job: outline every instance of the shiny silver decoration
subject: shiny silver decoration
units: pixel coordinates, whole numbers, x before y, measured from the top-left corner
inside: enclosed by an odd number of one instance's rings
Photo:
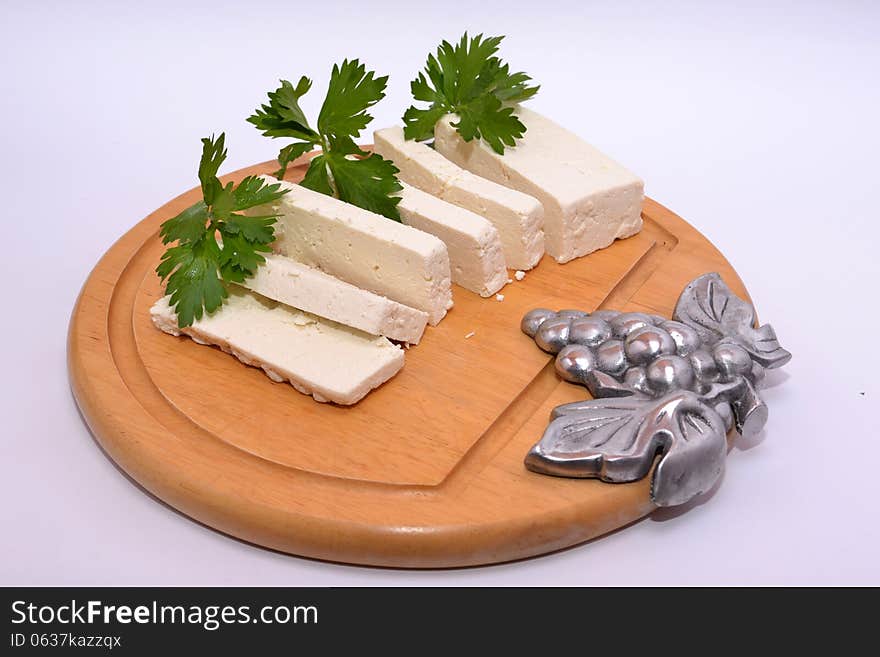
[[[658,506],[680,505],[712,487],[721,475],[727,450],[727,434],[732,428],[745,437],[759,432],[767,421],[767,407],[756,391],[767,369],[779,367],[790,361],[791,354],[781,347],[770,324],[755,328],[754,308],[731,292],[717,273],[708,273],[687,284],[679,299],[671,321],[656,315],[602,310],[589,314],[580,311],[536,309],[524,316],[521,327],[543,350],[556,354],[556,370],[563,379],[585,385],[595,399],[557,406],[542,438],[525,458],[526,467],[538,473],[567,477],[596,478],[609,482],[631,482],[647,476],[659,454],[651,485],[651,497]]]

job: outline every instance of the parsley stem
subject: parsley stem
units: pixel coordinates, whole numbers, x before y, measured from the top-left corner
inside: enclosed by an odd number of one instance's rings
[[[328,178],[328,182],[335,198],[339,199],[340,197],[333,174],[327,160],[327,157],[330,152],[330,148],[329,143],[325,137],[321,134],[321,141],[322,153],[325,157],[324,164]]]

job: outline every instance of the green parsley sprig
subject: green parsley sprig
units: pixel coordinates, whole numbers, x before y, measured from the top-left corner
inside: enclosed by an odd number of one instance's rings
[[[482,34],[470,39],[466,32],[455,46],[444,40],[437,49],[436,56],[429,53],[425,70],[410,84],[414,100],[429,103],[427,108],[409,107],[403,116],[405,138],[421,141],[431,139],[436,122],[447,113],[458,114],[458,122],[452,124],[465,141],[482,138],[496,153],[503,154],[505,146],[514,146],[516,140],[522,137],[526,130],[509,105],[526,100],[537,93],[539,86],[527,86],[531,78],[523,72],[510,73],[509,65],[495,55],[504,36],[484,38]]]
[[[203,149],[198,172],[203,199],[161,225],[160,235],[167,248],[156,270],[162,282],[167,280],[166,293],[171,295],[170,304],[175,309],[180,329],[189,326],[205,312],[210,314],[219,308],[228,296],[227,283],[240,283],[254,274],[258,266],[266,261],[262,254],[270,251],[269,245],[274,239],[274,225],[277,215],[247,216],[241,211],[275,201],[286,193],[278,184],[268,184],[254,176],[245,177],[237,186],[230,182],[224,187],[216,176],[219,168],[226,158],[225,133],[216,138],[202,138]]]
[[[354,141],[373,119],[366,111],[385,96],[387,76],[377,77],[357,60],[346,60],[333,67],[328,90],[313,130],[298,102],[311,89],[312,81],[302,76],[295,86],[284,79],[277,90],[268,94],[269,102],[258,109],[247,120],[269,137],[286,137],[296,140],[281,149],[278,156],[280,167],[275,176],[283,177],[290,162],[319,145],[323,153],[311,159],[307,173],[300,184],[400,222],[395,193],[403,189],[396,176],[399,170],[391,162],[374,153],[370,154],[359,148]]]

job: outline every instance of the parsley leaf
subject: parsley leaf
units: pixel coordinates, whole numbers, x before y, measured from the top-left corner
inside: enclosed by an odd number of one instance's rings
[[[366,67],[357,60],[345,61],[340,65],[334,65],[326,97],[320,111],[318,119],[318,133],[327,138],[336,138],[357,137],[373,118],[365,111],[384,97],[388,76],[376,78],[374,72],[366,71]]]
[[[243,283],[245,279],[254,273],[259,266],[265,262],[265,258],[261,254],[271,250],[266,244],[249,240],[243,231],[235,232],[224,231],[222,245],[218,258],[218,263],[221,276],[227,282]]]
[[[280,186],[277,182],[270,185],[257,176],[248,176],[242,180],[232,192],[234,201],[233,210],[236,212],[244,210],[269,203],[277,199],[286,192],[278,193]],[[230,215],[237,218],[240,215]]]
[[[462,106],[459,112],[459,122],[453,125],[465,140],[469,141],[475,138],[483,138],[496,153],[503,154],[505,146],[514,147],[516,138],[521,138],[526,128],[513,113],[513,109],[509,107],[502,107],[501,101],[493,95],[485,95],[467,105]]]
[[[326,155],[319,156],[325,161],[314,163],[315,168],[323,168],[329,171],[340,197],[355,205],[370,211],[390,218],[398,216],[397,205],[400,199],[395,193],[400,191],[402,187],[395,176],[400,170],[391,162],[374,153],[362,159],[355,159],[331,152]]]
[[[336,196],[336,190],[330,180],[330,172],[326,162],[326,155],[319,155],[313,158],[303,180],[299,183],[303,186],[317,192],[330,196]]]
[[[193,242],[204,234],[208,213],[207,207],[204,201],[200,201],[162,224],[161,236],[164,244],[168,244],[175,241],[188,242]]]
[[[283,79],[278,90],[268,93],[269,101],[247,119],[268,137],[289,137],[297,140],[282,148],[278,156],[280,168],[276,176],[283,177],[289,163],[314,148],[320,147],[322,153],[312,158],[301,185],[400,222],[397,206],[399,199],[395,194],[403,188],[396,177],[398,169],[389,161],[376,154],[370,154],[362,150],[354,141],[374,118],[366,111],[385,96],[387,76],[378,77],[357,60],[346,60],[333,66],[327,92],[318,116],[316,129],[311,128],[298,103],[311,86],[311,82],[303,76],[296,87]]]
[[[255,125],[264,135],[272,138],[288,137],[300,140],[282,149],[278,157],[280,169],[273,174],[278,178],[284,178],[288,164],[316,146],[320,141],[320,135],[309,127],[305,114],[299,105],[300,98],[308,92],[313,82],[303,75],[295,87],[288,80],[281,80],[281,87],[274,91],[268,93],[269,103],[261,105],[247,121]]]
[[[268,184],[254,176],[245,177],[237,186],[232,183],[223,186],[216,174],[226,157],[225,134],[217,138],[202,138],[203,149],[198,172],[204,198],[162,224],[159,231],[163,244],[169,245],[156,269],[161,280],[166,282],[166,293],[171,295],[170,304],[176,311],[179,328],[185,328],[204,315],[216,311],[228,296],[227,282],[240,283],[253,274],[265,260],[262,254],[270,251],[269,245],[274,239],[275,215],[249,216],[239,212],[275,201],[286,193],[278,184]]]
[[[503,154],[505,146],[514,146],[516,140],[522,137],[526,130],[509,105],[526,100],[537,93],[539,86],[527,86],[531,78],[523,72],[510,73],[509,65],[495,55],[504,36],[483,38],[482,34],[470,39],[466,32],[455,46],[446,41],[441,42],[435,55],[429,54],[425,68],[411,84],[413,100],[430,104],[426,109],[411,105],[403,115],[405,138],[422,141],[432,138],[435,123],[447,113],[458,114],[458,122],[452,124],[465,141],[483,138],[496,153]]]
[[[280,179],[285,176],[288,165],[315,147],[315,142],[295,142],[281,149],[277,158],[281,168],[272,175]]]
[[[178,318],[178,327],[183,328],[192,324],[194,320],[200,319],[205,311],[210,314],[219,308],[229,293],[218,275],[217,264],[220,254],[219,247],[215,240],[204,237],[190,244],[172,247],[176,266],[167,281],[166,292],[171,294],[170,305],[175,308]]]

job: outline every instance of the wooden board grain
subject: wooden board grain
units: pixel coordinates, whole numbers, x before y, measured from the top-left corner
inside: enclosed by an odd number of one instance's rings
[[[708,271],[719,271],[735,293],[746,296],[743,284],[722,255],[688,223],[654,201],[645,199],[642,233],[562,266],[547,257],[522,281],[506,286],[502,303],[454,287],[455,306],[439,327],[429,327],[420,345],[407,351],[405,367],[398,375],[352,408],[318,403],[220,351],[163,334],[150,324],[148,309],[162,292],[154,270],[163,249],[157,234],[160,223],[198,200],[198,187],[166,204],[131,229],[100,260],[84,285],[70,321],[68,355],[71,386],[87,423],[110,457],[145,488],[174,507],[211,527],[251,542],[298,555],[361,564],[406,567],[466,566],[518,559],[574,545],[634,521],[652,511],[648,479],[624,485],[549,477],[525,471],[522,457],[541,435],[553,406],[587,397],[586,389],[558,380],[550,357],[518,330],[520,317],[533,307],[637,310],[668,315],[685,283]],[[273,170],[274,161],[229,174],[224,181]],[[288,179],[299,180],[305,172],[302,164],[289,170]]]

